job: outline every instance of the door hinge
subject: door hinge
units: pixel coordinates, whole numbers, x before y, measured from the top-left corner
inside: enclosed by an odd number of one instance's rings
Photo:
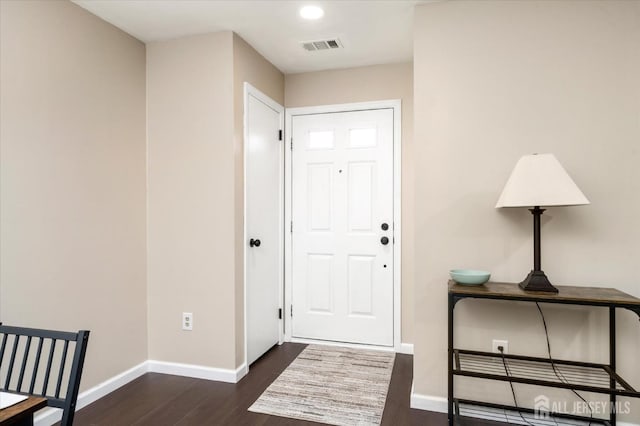
[[[293,223],[291,220],[290,225],[290,233],[294,232],[293,231]]]
[[[290,146],[290,150],[293,150],[293,141],[291,138]]]
[[[291,304],[290,311],[290,316],[293,317],[293,307]]]
[[[283,132],[284,131],[280,130],[278,132],[278,140],[281,141],[283,140]]]
[[[279,308],[278,311],[278,318],[281,319],[282,319],[282,308]]]

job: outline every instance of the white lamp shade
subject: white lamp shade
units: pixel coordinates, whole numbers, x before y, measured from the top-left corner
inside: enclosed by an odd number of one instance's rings
[[[497,203],[495,208],[510,207],[562,206],[590,204],[588,200],[571,178],[553,154],[534,154],[524,156],[519,159],[509,178]]]

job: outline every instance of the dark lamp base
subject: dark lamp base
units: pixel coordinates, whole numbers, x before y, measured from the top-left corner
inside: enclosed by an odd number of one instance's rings
[[[555,288],[549,281],[547,277],[543,271],[539,270],[532,270],[524,280],[519,285],[523,290],[528,291],[532,291],[554,293],[558,293],[558,289]]]

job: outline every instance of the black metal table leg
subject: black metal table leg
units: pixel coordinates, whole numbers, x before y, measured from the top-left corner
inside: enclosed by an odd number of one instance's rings
[[[612,372],[616,373],[616,311],[614,306],[609,306],[609,358],[610,359],[609,363]],[[612,425],[616,426],[616,413],[617,409],[616,404],[616,395],[612,393],[610,396],[610,420]],[[610,388],[615,389],[616,385],[616,381],[614,377],[611,377],[610,382]]]
[[[454,312],[455,302],[454,295],[450,294],[448,296],[448,422],[450,426],[453,426],[454,422],[454,413],[453,409],[454,389],[453,362],[454,333],[453,329],[454,323]]]

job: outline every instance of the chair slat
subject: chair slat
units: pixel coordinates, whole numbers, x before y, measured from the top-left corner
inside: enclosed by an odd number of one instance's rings
[[[31,342],[32,340],[32,336],[28,336],[25,348],[23,352],[23,357],[16,390],[21,393],[23,380],[29,354]]]
[[[61,385],[66,363],[66,359],[69,343],[69,341],[65,340],[64,345],[62,357],[60,363],[60,367],[56,388],[55,397],[59,399]]]
[[[8,335],[5,333],[3,333],[3,337],[2,342],[0,346],[0,364],[1,366],[2,362],[3,359]]]
[[[9,366],[7,374],[4,388],[8,390],[9,389],[10,381],[12,376],[13,368],[14,364],[20,337],[19,335],[15,335],[14,343],[11,355],[10,360]]]
[[[43,342],[44,339],[41,337],[39,337],[39,341],[35,359],[33,373],[29,389],[29,393],[32,394],[34,389],[37,375],[39,366],[40,359],[42,350]]]
[[[45,377],[42,390],[42,396],[46,396],[46,393],[48,385],[51,369],[57,339],[53,338],[55,339],[51,339],[52,341],[50,349],[49,354],[47,365],[45,372]]]

